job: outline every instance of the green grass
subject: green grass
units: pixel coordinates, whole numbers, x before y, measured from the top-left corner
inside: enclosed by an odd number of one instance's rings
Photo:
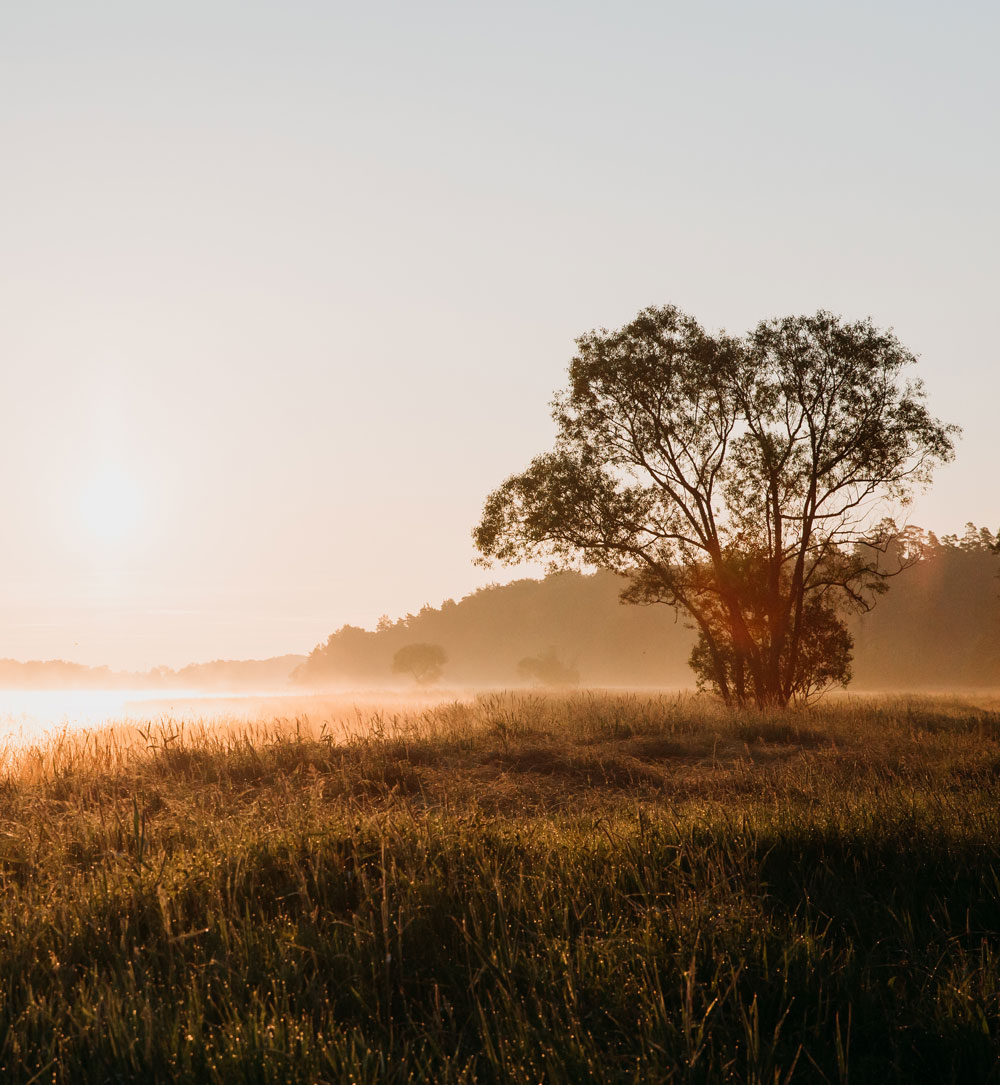
[[[1000,713],[995,702],[833,699],[812,712],[771,717],[728,713],[699,699],[581,695],[568,698],[494,696],[373,721],[368,736],[344,740],[290,726],[182,734],[160,724],[142,736],[114,731],[6,753],[0,786],[0,1081],[503,1082],[970,1082],[1000,1079]]]

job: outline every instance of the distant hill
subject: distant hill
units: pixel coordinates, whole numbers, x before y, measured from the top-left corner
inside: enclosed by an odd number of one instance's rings
[[[423,642],[442,645],[448,657],[442,682],[447,685],[524,685],[518,661],[550,652],[578,671],[583,684],[680,687],[694,685],[687,661],[695,635],[669,607],[622,605],[617,597],[625,581],[613,574],[565,572],[481,589],[457,602],[450,600],[395,621],[383,619],[375,631],[345,625],[316,648],[294,674],[294,682],[306,687],[405,684],[391,673],[392,656],[405,644]],[[915,566],[892,580],[890,589],[870,613],[850,619],[856,642],[853,689],[917,689],[1000,686],[1000,561],[992,550],[995,537],[970,525],[963,537],[940,538],[912,529],[924,542],[924,557]]]
[[[10,659],[0,659],[0,688],[13,689],[115,689],[170,688],[212,691],[266,691],[284,689],[292,672],[307,660],[305,656],[292,654],[261,660],[222,660],[185,666],[177,670],[161,667],[144,672],[113,671],[106,667],[91,667],[61,660],[35,661],[22,662]]]
[[[162,672],[167,679],[167,685],[203,690],[218,690],[227,691],[248,690],[263,691],[282,689],[288,684],[291,674],[308,658],[299,654],[288,654],[261,660],[220,660],[204,663],[191,664],[177,670]]]
[[[151,688],[260,692],[294,687],[305,689],[387,686],[405,688],[413,682],[392,673],[392,657],[404,645],[421,642],[442,645],[448,657],[441,684],[461,686],[524,686],[527,673],[546,669],[518,666],[525,659],[557,661],[566,674],[576,672],[584,686],[686,687],[694,685],[687,661],[695,637],[682,618],[665,606],[624,606],[618,599],[624,580],[604,571],[591,574],[567,572],[480,589],[457,602],[451,600],[393,621],[383,617],[375,631],[344,625],[307,656],[290,654],[263,660],[222,660],[140,672],[117,671],[58,660],[22,662],[0,659],[0,688],[43,689]],[[970,525],[962,537],[921,533],[925,557],[896,579],[871,612],[850,619],[855,645],[853,690],[1000,687],[1000,560],[994,551],[997,537]]]
[[[624,607],[617,601],[623,582],[616,575],[602,571],[591,575],[569,572],[551,575],[542,580],[526,579],[478,590],[457,603],[449,599],[437,608],[428,606],[393,623],[384,618],[375,632],[345,625],[313,651],[294,676],[303,685],[400,683],[390,674],[393,654],[410,642],[428,642],[443,645],[448,657],[443,681],[447,684],[523,684],[517,669],[520,660],[555,649],[560,658],[577,669],[586,684],[690,684],[686,661],[693,638],[689,630],[665,607]]]

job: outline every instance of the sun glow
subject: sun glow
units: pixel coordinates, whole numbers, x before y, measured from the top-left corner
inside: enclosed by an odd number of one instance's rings
[[[80,522],[90,536],[105,547],[129,542],[136,534],[140,526],[145,502],[143,492],[136,479],[118,465],[109,465],[89,477],[80,489],[78,497]]]

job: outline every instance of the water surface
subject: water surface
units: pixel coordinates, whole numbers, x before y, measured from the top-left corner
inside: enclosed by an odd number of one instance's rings
[[[208,694],[197,690],[118,689],[114,690],[0,690],[0,744],[32,742],[67,731],[91,730],[116,725],[142,727],[193,724],[207,727],[248,723],[285,728],[301,727],[315,735],[325,727],[342,735],[378,727],[433,705],[464,698],[443,691],[421,694],[402,694],[396,691],[361,691],[332,694],[293,694],[271,691]]]

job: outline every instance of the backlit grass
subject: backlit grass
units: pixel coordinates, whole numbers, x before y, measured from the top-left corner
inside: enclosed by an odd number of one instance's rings
[[[800,715],[733,714],[696,699],[582,694],[567,698],[492,696],[406,715],[371,717],[369,731],[350,740],[286,723],[215,734],[157,727],[76,737],[7,753],[0,779],[0,1080],[74,1082],[185,1080],[281,1082],[482,1081],[982,1081],[994,1079],[1000,1047],[1000,714],[994,701],[841,699]]]

